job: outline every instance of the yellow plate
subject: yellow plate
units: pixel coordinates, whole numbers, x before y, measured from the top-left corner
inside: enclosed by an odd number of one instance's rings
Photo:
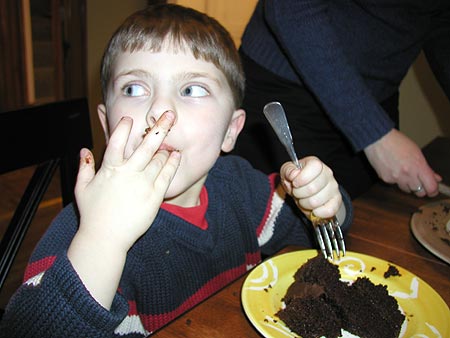
[[[366,276],[375,284],[387,285],[389,293],[396,298],[402,311],[406,317],[399,337],[408,337],[439,338],[450,337],[450,310],[439,294],[424,281],[408,271],[400,267],[378,258],[352,252],[347,252],[345,257],[341,258],[338,263],[341,274],[342,280],[352,281],[361,276]],[[297,337],[274,314],[281,308],[281,300],[290,284],[294,281],[293,276],[299,267],[309,259],[317,255],[317,250],[303,250],[283,254],[267,260],[256,267],[251,271],[244,282],[241,295],[244,311],[251,322],[260,333],[266,338]],[[396,266],[402,276],[392,276],[386,279],[383,275],[387,270],[390,264]],[[343,337],[356,337],[344,331],[343,331]]]

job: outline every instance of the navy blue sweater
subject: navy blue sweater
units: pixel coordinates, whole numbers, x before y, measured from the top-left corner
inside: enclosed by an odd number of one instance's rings
[[[394,94],[411,65],[423,49],[432,69],[445,92],[450,98],[450,1],[445,0],[295,0],[260,0],[242,38],[242,51],[260,65],[285,79],[304,84],[312,90],[338,128],[344,133],[354,148],[359,151],[386,134],[394,125],[378,103]]]
[[[119,287],[110,311],[106,310],[91,297],[68,260],[66,252],[77,229],[79,220],[74,205],[69,205],[56,218],[34,251],[25,274],[24,283],[11,299],[0,327],[0,337],[66,337],[142,337],[150,334],[240,276],[260,262],[262,254],[270,255],[289,244],[296,244],[309,247],[316,245],[310,242],[311,225],[304,217],[298,216],[298,211],[290,208],[282,196],[275,194],[277,175],[267,176],[255,170],[244,160],[234,156],[229,156],[219,159],[209,175],[205,184],[208,197],[208,205],[205,216],[208,226],[205,231],[173,214],[161,209],[149,230],[135,244],[129,251]],[[347,212],[346,220],[342,225],[344,231],[349,228],[352,218],[352,208],[350,200],[344,191],[344,200]]]

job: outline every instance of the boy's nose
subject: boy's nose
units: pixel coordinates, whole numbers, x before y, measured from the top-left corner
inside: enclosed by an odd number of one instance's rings
[[[172,111],[176,116],[176,114],[175,110],[171,109],[166,109],[162,111],[155,114],[156,113],[152,113],[152,111],[149,111],[146,116],[146,121],[148,126],[145,131],[146,131],[146,134],[150,129],[154,128],[153,127],[164,112],[168,111]]]
[[[157,120],[154,116],[149,113],[147,113],[146,117],[146,121],[149,129],[150,128],[151,130],[155,124]]]
[[[171,97],[162,93],[156,93],[152,101],[146,116],[146,121],[151,129],[156,122],[161,116],[164,112],[169,110],[175,112],[176,112],[174,103]]]

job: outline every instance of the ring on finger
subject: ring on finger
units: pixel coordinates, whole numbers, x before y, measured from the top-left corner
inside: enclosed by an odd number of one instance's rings
[[[417,193],[423,190],[423,188],[420,184],[416,189],[412,189],[410,190],[414,193]]]

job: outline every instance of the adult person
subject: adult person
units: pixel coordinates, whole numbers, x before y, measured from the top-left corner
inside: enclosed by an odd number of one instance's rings
[[[294,0],[260,0],[244,32],[240,49],[247,80],[243,107],[247,113],[246,125],[237,143],[235,153],[246,157],[255,166],[267,172],[275,171],[288,157],[262,114],[263,106],[270,101],[280,101],[285,108],[299,157],[314,154],[323,160],[334,172],[336,178],[354,198],[368,189],[379,178],[388,183],[397,184],[402,191],[414,193],[420,197],[437,195],[440,176],[431,169],[419,147],[409,138],[398,130],[399,119],[398,104],[400,83],[419,53],[423,50],[434,74],[445,92],[450,98],[450,2],[438,0],[373,1],[367,0],[318,0],[314,1]]]

